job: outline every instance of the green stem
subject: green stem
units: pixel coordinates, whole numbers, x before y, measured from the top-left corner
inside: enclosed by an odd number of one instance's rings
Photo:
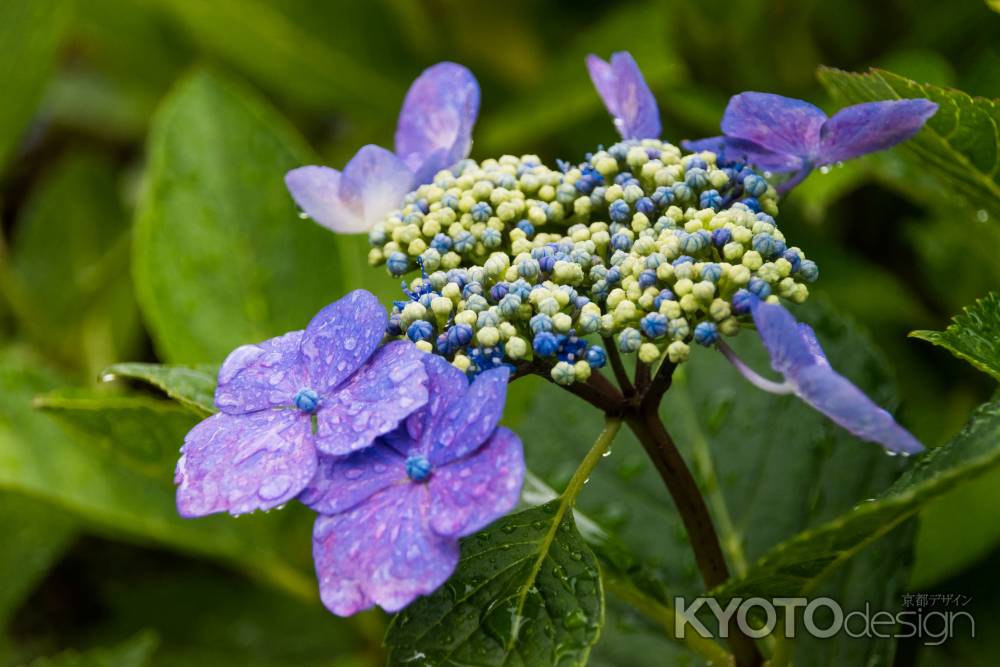
[[[606,416],[602,431],[572,476],[561,496],[564,505],[572,506],[587,480],[600,460],[608,450],[622,423],[620,417]]]

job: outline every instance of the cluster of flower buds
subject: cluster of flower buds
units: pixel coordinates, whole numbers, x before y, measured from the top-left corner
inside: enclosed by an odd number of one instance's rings
[[[677,364],[688,358],[690,342],[712,346],[720,335],[734,336],[748,317],[751,294],[765,300],[804,301],[819,269],[798,248],[789,247],[775,223],[776,191],[761,175],[743,164],[720,162],[712,152],[683,155],[676,146],[657,140],[629,140],[589,155],[583,164],[550,169],[534,156],[507,156],[478,163],[466,160],[408,195],[403,207],[373,227],[369,260],[398,276],[421,269],[390,317],[389,334],[408,337],[425,350],[444,355],[462,370],[474,373],[512,362],[538,360],[551,366],[552,379],[563,384],[584,380],[607,360],[604,348],[585,339],[597,335],[650,365],[665,356]]]

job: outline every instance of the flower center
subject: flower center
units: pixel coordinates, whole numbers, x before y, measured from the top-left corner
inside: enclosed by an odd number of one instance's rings
[[[408,476],[412,481],[420,483],[425,481],[430,477],[432,469],[432,465],[426,457],[422,455],[412,455],[406,461],[406,471]]]
[[[319,395],[313,390],[309,388],[303,388],[298,391],[293,400],[296,407],[304,413],[312,414],[316,411],[319,405],[320,399]]]

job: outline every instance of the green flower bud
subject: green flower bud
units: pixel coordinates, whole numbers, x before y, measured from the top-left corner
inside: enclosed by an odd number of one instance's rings
[[[615,324],[619,326],[625,325],[638,319],[638,313],[635,302],[623,300],[615,307],[613,315]]]
[[[729,336],[735,336],[739,331],[741,327],[739,320],[735,317],[728,317],[719,322],[718,327],[719,331],[724,335]]]
[[[680,299],[679,303],[683,311],[688,314],[693,314],[699,311],[701,307],[699,300],[692,294],[685,294]]]
[[[740,260],[744,253],[744,246],[740,243],[732,241],[723,246],[722,254],[725,259],[730,262],[735,262]]]
[[[581,382],[586,382],[589,378],[592,372],[591,366],[585,360],[580,360],[573,364],[573,370],[576,381]]]
[[[478,318],[478,314],[474,311],[470,310],[463,310],[455,315],[455,322],[459,324],[466,324],[473,327],[477,322]]]
[[[426,315],[426,308],[418,302],[408,302],[401,312],[401,322],[405,327],[415,321],[424,319]]]
[[[715,285],[708,281],[702,281],[693,285],[691,294],[699,301],[706,303],[711,301],[715,294]]]
[[[456,354],[451,364],[464,373],[468,371],[468,370],[471,365],[471,361],[467,356],[460,354]]]
[[[556,314],[561,310],[560,306],[556,298],[550,297],[545,297],[538,305],[538,312],[551,316]]]
[[[683,278],[676,281],[673,290],[675,294],[682,297],[691,293],[693,288],[693,282],[688,278]],[[684,266],[688,266],[688,264],[683,264],[675,268],[675,270]]]
[[[424,340],[420,340],[415,343],[416,347],[423,352],[430,353],[434,350],[432,344],[428,341]]]
[[[550,374],[553,380],[558,384],[566,386],[570,385],[576,380],[576,376],[574,366],[564,361],[560,361],[551,369]]]
[[[659,312],[670,319],[682,318],[683,313],[682,309],[678,301],[672,300],[664,300],[660,306]]]
[[[731,307],[730,303],[722,299],[716,298],[711,304],[709,310],[710,315],[714,320],[719,321],[726,319],[731,315]]]
[[[756,251],[750,250],[744,254],[741,261],[742,265],[753,271],[755,271],[761,267],[763,263],[763,260],[760,254]]]
[[[661,354],[659,349],[654,343],[644,343],[640,346],[638,354],[639,358],[643,363],[652,364],[658,360]]]
[[[667,346],[667,355],[670,361],[676,364],[685,362],[688,359],[690,350],[689,346],[681,341],[674,341]]]
[[[747,285],[751,277],[750,269],[741,264],[739,265],[732,266],[728,272],[728,279],[734,286],[741,287]]]
[[[567,333],[572,328],[573,320],[568,314],[560,312],[555,314],[551,317],[554,328],[561,333]]]
[[[527,341],[523,338],[515,336],[508,339],[504,348],[507,355],[512,359],[517,360],[526,358],[529,348]]]
[[[488,326],[479,330],[476,334],[477,341],[480,345],[488,347],[494,346],[499,342],[500,336],[498,329],[492,326]]]

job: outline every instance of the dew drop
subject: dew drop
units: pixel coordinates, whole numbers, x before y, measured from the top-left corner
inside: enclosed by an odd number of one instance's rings
[[[306,212],[302,211],[300,211],[298,215],[299,218],[303,220],[308,220],[310,217]]]
[[[987,222],[989,219],[989,213],[985,209],[981,209],[977,211],[976,216],[977,221],[983,223]]]
[[[116,377],[114,374],[110,373],[106,373],[101,376],[101,381],[104,382],[109,382],[114,381]]]
[[[824,165],[819,168],[820,173],[825,175],[830,173],[831,169],[832,168],[828,165]]]

